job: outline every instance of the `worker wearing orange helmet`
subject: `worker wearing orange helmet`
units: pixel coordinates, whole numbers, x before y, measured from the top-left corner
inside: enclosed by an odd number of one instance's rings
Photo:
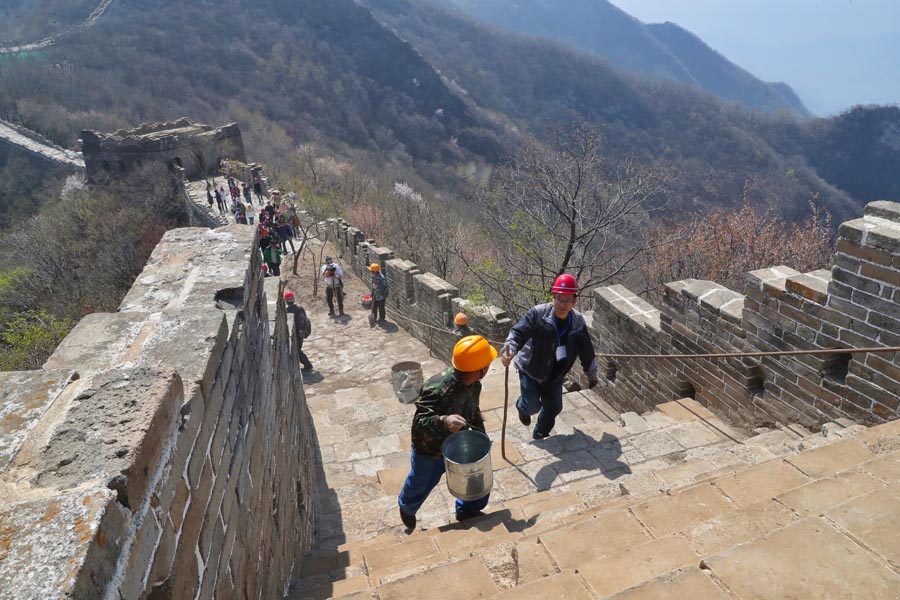
[[[458,312],[454,318],[454,334],[457,341],[463,338],[473,334],[471,329],[468,324],[469,322],[467,315],[463,312]]]
[[[372,263],[369,267],[372,277],[370,288],[370,293],[373,301],[370,321],[370,325],[374,325],[375,321],[382,322],[385,320],[385,303],[389,293],[389,284],[387,279],[381,271],[379,263]]]
[[[424,384],[419,399],[415,402],[416,409],[411,427],[412,437],[411,468],[398,499],[401,520],[410,530],[416,526],[416,514],[432,490],[439,482],[445,470],[441,447],[444,441],[451,434],[467,426],[485,432],[484,422],[479,405],[481,386],[480,380],[487,374],[490,364],[497,356],[497,352],[486,339],[478,335],[462,338],[453,348],[452,368],[432,377]],[[480,499],[467,501],[456,500],[456,518],[461,521],[479,514],[488,502],[489,494]]]
[[[550,435],[557,416],[563,409],[562,393],[563,381],[578,358],[592,388],[598,381],[598,367],[595,357],[595,351],[584,318],[574,307],[578,290],[577,282],[572,275],[563,273],[556,278],[551,289],[553,302],[534,306],[513,326],[500,353],[503,364],[507,366],[515,359],[515,365],[519,373],[521,394],[516,404],[520,422],[529,427],[532,415],[539,414],[533,432],[533,439],[542,439]]]

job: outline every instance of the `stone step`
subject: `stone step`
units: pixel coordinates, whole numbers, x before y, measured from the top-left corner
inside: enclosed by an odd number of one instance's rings
[[[759,446],[722,440],[701,457],[649,474],[630,474],[625,477],[651,477],[658,483],[633,496],[614,493],[615,483],[601,483],[599,477],[515,498],[490,507],[486,516],[466,523],[434,528],[404,536],[396,529],[370,540],[341,545],[329,555],[318,554],[307,557],[297,589],[308,589],[306,597],[324,597],[326,593],[390,597],[423,589],[433,572],[454,573],[461,562],[483,568],[494,587],[479,584],[476,594],[492,594],[500,598],[559,596],[564,592],[579,598],[583,588],[592,596],[616,594],[619,598],[680,597],[684,594],[722,592],[715,582],[695,565],[734,564],[718,557],[740,555],[740,547],[756,548],[768,538],[826,512],[834,522],[841,520],[900,564],[900,550],[893,557],[890,543],[861,517],[892,503],[891,491],[900,485],[900,427],[882,427],[876,431],[847,428],[845,435],[811,435],[799,440],[811,440],[811,448],[777,459]],[[687,440],[692,435],[706,435],[701,419],[648,418],[641,417],[648,428],[623,439],[658,447],[666,438]],[[750,462],[721,467],[722,453],[726,450]],[[900,500],[895,513],[885,509],[884,515],[900,516]],[[590,490],[603,489],[592,498]],[[754,459],[770,457],[755,465]]]

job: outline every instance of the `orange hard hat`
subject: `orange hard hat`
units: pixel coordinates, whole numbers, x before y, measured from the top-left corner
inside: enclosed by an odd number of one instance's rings
[[[380,266],[376,263],[372,263],[369,267],[369,271],[372,272],[380,272]]]
[[[468,318],[466,314],[462,312],[457,313],[454,318],[454,324],[462,326],[468,324]]]
[[[576,279],[571,274],[563,273],[556,278],[551,289],[551,293],[569,294],[573,295],[578,293],[578,287]]]
[[[453,367],[462,372],[476,372],[488,367],[491,363],[498,355],[497,351],[490,344],[485,338],[479,335],[471,335],[463,338],[456,343],[453,350],[453,356],[452,361]]]
[[[294,302],[295,300],[295,294],[294,292],[290,290],[286,290],[284,293],[284,298],[286,302]]]

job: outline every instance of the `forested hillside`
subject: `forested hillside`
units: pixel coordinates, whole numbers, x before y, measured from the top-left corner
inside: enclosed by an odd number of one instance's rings
[[[839,219],[856,213],[862,202],[896,193],[900,152],[881,129],[899,126],[896,112],[876,113],[866,109],[851,117],[801,122],[782,116],[774,118],[729,104],[682,84],[639,80],[601,60],[550,41],[499,33],[428,0],[256,0],[177,2],[170,0],[122,0],[114,3],[92,28],[69,35],[47,49],[23,57],[6,55],[0,62],[0,117],[29,127],[66,146],[73,146],[82,128],[109,130],[184,116],[206,123],[240,122],[249,154],[275,170],[290,167],[296,149],[301,143],[386,172],[417,173],[445,198],[459,196],[466,178],[515,151],[524,133],[543,135],[547,122],[586,120],[603,125],[605,148],[612,161],[630,154],[645,163],[667,168],[674,174],[671,206],[681,209],[775,200],[788,218],[804,214],[813,195]],[[22,22],[58,6],[54,0],[12,5]],[[82,10],[57,13],[77,22],[93,9],[89,3],[75,3]],[[2,30],[9,39],[23,40],[23,31],[8,26]],[[34,24],[34,32],[43,35],[47,30]],[[861,147],[870,153],[852,154]]]
[[[556,0],[549,2],[538,0],[443,0],[486,23],[504,29],[552,39],[594,53],[614,65],[637,75],[681,82],[710,92],[725,100],[741,103],[748,107],[768,112],[787,110],[801,116],[807,116],[808,112],[791,88],[784,84],[772,84],[761,81],[714,50],[693,34],[672,23],[644,24],[606,0]]]

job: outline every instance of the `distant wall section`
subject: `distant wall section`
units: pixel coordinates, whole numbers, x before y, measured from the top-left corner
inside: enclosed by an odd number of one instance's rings
[[[200,179],[215,174],[222,160],[247,161],[239,127],[234,123],[219,127],[197,124],[184,118],[170,123],[144,124],[133,130],[120,130],[110,135],[88,130],[82,131],[82,152],[88,179],[94,182],[101,182],[121,177],[145,163],[156,163],[184,169],[184,177],[191,180]]]

